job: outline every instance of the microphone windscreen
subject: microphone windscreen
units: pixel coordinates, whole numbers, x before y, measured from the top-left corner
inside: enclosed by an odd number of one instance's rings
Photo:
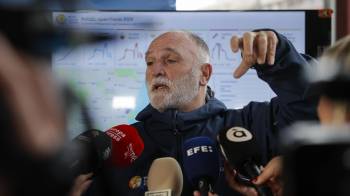
[[[144,146],[143,140],[142,140],[135,127],[128,125],[119,125],[111,128],[106,131],[106,133],[112,140],[112,150],[110,162],[113,165],[119,167],[125,167],[131,165],[141,154],[143,152]]]
[[[219,142],[222,153],[224,156],[234,168],[238,168],[242,166],[246,161],[255,157],[258,155],[258,148],[256,142],[256,138],[249,131],[244,128],[240,127],[233,127],[228,129],[224,129],[219,132]]]
[[[217,178],[219,174],[219,154],[216,146],[210,138],[202,136],[203,137],[195,137],[185,141],[183,145],[183,158],[184,168],[186,175],[192,184],[196,186],[199,180],[205,178],[211,184],[215,184]]]
[[[156,159],[153,161],[149,171],[148,174],[147,186],[149,191],[158,191],[162,190],[169,189],[171,190],[173,195],[176,196],[180,196],[182,191],[183,185],[183,175],[181,169],[181,168],[178,163],[174,158],[168,157],[163,157],[165,158],[160,158]]]
[[[238,173],[235,177],[235,180],[239,182],[248,186],[252,186],[255,188],[259,195],[269,196],[272,195],[271,189],[266,186],[256,186],[250,181],[255,178],[261,174],[261,171],[257,164],[258,150],[259,149],[256,142],[256,139],[251,132],[242,127],[231,127],[233,128],[225,129],[219,132],[218,138],[220,145],[222,153],[229,162],[232,167],[236,169]]]
[[[77,173],[80,174],[92,172],[96,172],[100,168],[101,168],[104,162],[105,161],[110,158],[111,152],[111,138],[105,133],[99,130],[93,129],[84,132],[79,135],[72,140],[74,144],[78,145],[81,156],[78,157],[71,160],[71,166],[72,170],[76,170]]]

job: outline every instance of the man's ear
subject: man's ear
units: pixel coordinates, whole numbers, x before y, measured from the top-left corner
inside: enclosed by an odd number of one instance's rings
[[[212,65],[208,63],[204,63],[206,64],[201,65],[201,70],[200,85],[203,86],[207,85],[207,83],[208,83],[212,73]]]

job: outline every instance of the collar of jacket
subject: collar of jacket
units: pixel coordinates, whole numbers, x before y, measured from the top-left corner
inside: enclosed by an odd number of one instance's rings
[[[160,112],[151,106],[150,104],[143,109],[136,117],[136,120],[146,122],[152,124],[152,129],[163,130],[167,130],[176,128],[180,131],[185,131],[192,128],[194,126],[202,123],[213,116],[217,115],[222,112],[227,110],[226,106],[222,102],[218,100],[214,97],[213,97],[208,100],[206,104],[199,108],[193,111],[189,112],[180,112],[175,109],[169,109],[163,112]]]

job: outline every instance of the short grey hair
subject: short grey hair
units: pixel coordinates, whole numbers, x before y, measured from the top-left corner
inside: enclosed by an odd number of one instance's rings
[[[209,63],[210,59],[210,55],[209,48],[205,41],[199,36],[198,35],[191,32],[187,32],[187,33],[191,40],[193,40],[196,44],[200,50],[198,56],[199,54],[199,59],[200,63]]]
[[[210,55],[209,48],[205,41],[199,36],[196,34],[189,31],[172,31],[170,32],[181,33],[185,34],[185,35],[191,40],[195,43],[199,50],[197,56],[198,60],[200,64],[210,63]]]

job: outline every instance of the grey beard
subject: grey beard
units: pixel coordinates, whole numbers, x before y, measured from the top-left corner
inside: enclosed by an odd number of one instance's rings
[[[151,83],[159,82],[167,84],[170,88],[171,92],[164,95],[158,95],[162,92],[155,93],[151,92],[151,86],[153,85],[148,84],[147,87],[148,91],[148,95],[150,99],[151,105],[160,112],[164,111],[169,108],[178,109],[187,104],[191,102],[198,94],[199,90],[200,70],[194,66],[191,71],[191,72],[178,79],[171,81],[163,77],[155,78]],[[163,100],[159,100],[160,99],[161,96]]]

